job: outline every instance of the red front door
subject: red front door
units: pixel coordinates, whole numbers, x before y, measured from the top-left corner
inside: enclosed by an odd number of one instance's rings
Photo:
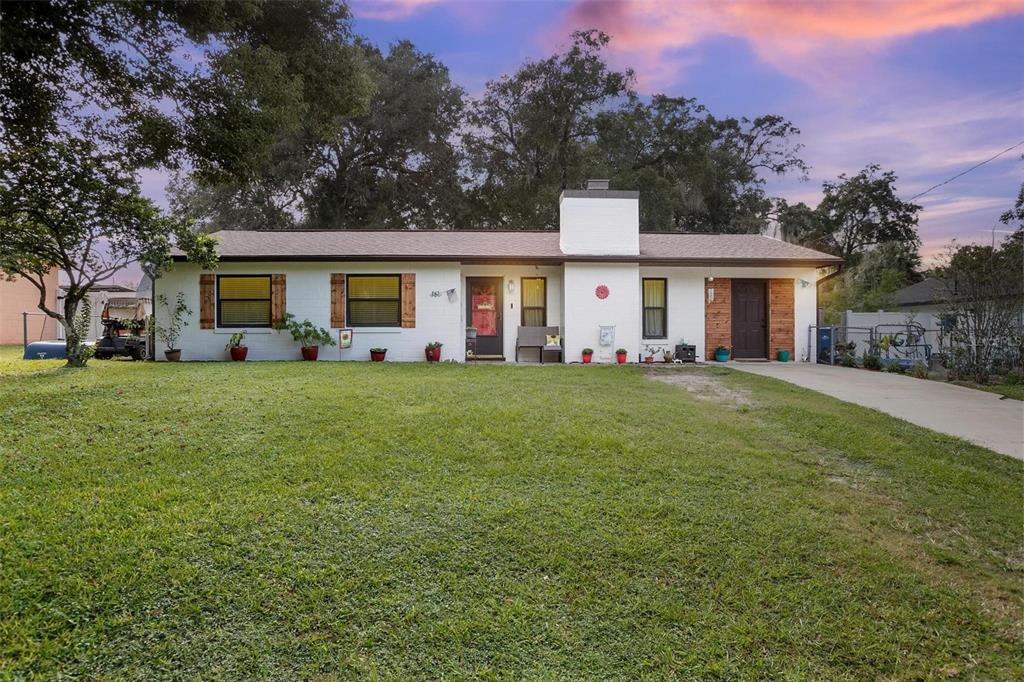
[[[467,325],[477,328],[477,348],[476,352],[478,356],[503,356],[502,277],[471,277],[466,279],[469,293],[467,300]]]

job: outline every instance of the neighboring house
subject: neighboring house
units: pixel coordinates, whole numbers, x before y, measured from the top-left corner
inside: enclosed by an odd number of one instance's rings
[[[17,278],[12,281],[0,276],[0,344],[22,344],[26,333],[29,341],[55,339],[57,334],[58,322],[39,310],[40,294],[36,286],[26,279]],[[52,270],[46,277],[44,282],[47,294],[47,305],[53,310],[57,304],[57,295],[58,275],[57,270]],[[29,313],[26,317],[22,313]]]
[[[613,362],[616,347],[625,347],[632,361],[647,347],[670,348],[682,341],[696,345],[699,359],[711,358],[717,345],[732,347],[737,358],[773,358],[778,350],[790,350],[796,359],[806,359],[809,326],[815,323],[817,269],[842,262],[836,257],[760,235],[639,233],[639,192],[587,189],[562,192],[559,231],[218,231],[220,263],[216,271],[203,271],[176,251],[174,268],[155,283],[156,293],[172,300],[181,291],[192,312],[180,340],[183,359],[223,359],[227,335],[243,329],[253,359],[297,359],[299,350],[287,333],[275,333],[271,327],[286,311],[331,330],[337,340],[341,328],[354,329],[352,347],[321,349],[321,359],[366,360],[371,347],[388,347],[388,360],[423,360],[425,343],[442,341],[444,359],[466,358],[466,326],[477,327],[477,357],[514,359],[518,326],[558,326],[564,341],[566,362],[579,361],[583,347],[595,349],[594,362]],[[601,345],[601,327],[613,327],[614,338]],[[521,360],[537,361],[537,349],[521,352]],[[167,309],[157,305],[156,318],[166,319]]]
[[[943,304],[943,297],[946,293],[946,282],[936,278],[930,277],[921,281],[897,290],[893,295],[895,306],[901,312],[925,313],[935,316],[942,312]]]

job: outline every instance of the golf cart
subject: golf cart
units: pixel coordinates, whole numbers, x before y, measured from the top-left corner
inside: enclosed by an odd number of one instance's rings
[[[95,358],[100,359],[109,359],[115,356],[127,356],[135,360],[141,360],[147,358],[146,311],[144,301],[135,297],[114,297],[107,300],[102,312],[101,319],[103,327],[103,336],[95,343]]]

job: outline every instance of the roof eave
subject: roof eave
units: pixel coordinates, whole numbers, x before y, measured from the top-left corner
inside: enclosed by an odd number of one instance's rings
[[[732,267],[818,267],[842,264],[842,259],[836,258],[659,258],[640,256],[493,256],[407,255],[319,255],[222,255],[219,260],[225,262],[447,262],[466,264],[544,264],[555,265],[571,262],[637,263],[642,266],[687,266],[694,267],[709,266]],[[174,254],[171,259],[176,262],[188,262],[187,256]]]

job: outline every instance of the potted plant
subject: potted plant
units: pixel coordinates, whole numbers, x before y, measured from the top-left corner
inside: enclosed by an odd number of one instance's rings
[[[232,361],[244,361],[247,356],[248,348],[243,343],[246,334],[243,330],[232,334],[225,349],[229,351]]]
[[[425,354],[427,362],[439,362],[441,355],[441,350],[443,343],[435,341],[427,344],[425,348]]]
[[[155,316],[150,318],[155,334],[166,346],[165,357],[168,361],[175,362],[179,361],[181,356],[181,350],[177,345],[183,328],[188,324],[185,318],[192,315],[192,311],[186,304],[183,292],[178,291],[173,309],[169,304],[165,296],[161,294],[156,297],[159,303],[168,309],[167,326],[156,323]]]
[[[583,348],[582,351],[582,360],[583,364],[590,364],[592,360],[594,350],[591,348]]]
[[[726,347],[722,346],[715,347],[714,355],[716,362],[725,362],[729,359],[730,355],[730,349]]]
[[[288,330],[295,341],[299,343],[303,360],[308,361],[316,361],[318,357],[319,346],[323,345],[327,346],[336,344],[328,330],[316,327],[310,320],[306,319],[301,323],[297,322],[293,314],[287,312],[284,317],[274,328],[278,331]]]
[[[625,364],[627,357],[627,350],[624,348],[617,348],[616,351],[616,359],[618,364]]]
[[[790,357],[790,350],[779,350],[777,353],[777,357],[778,361],[784,363],[789,361]]]
[[[476,327],[472,326],[466,326],[466,339],[473,339],[477,338],[478,331]]]
[[[387,350],[386,348],[379,348],[375,347],[370,349],[370,354],[372,362],[380,362],[384,361],[386,356]]]
[[[653,346],[645,346],[645,355],[644,360],[645,364],[652,364],[654,361],[654,357],[656,350]]]
[[[663,355],[663,361],[666,363],[672,363],[673,359],[673,355],[671,351],[666,349],[662,351]]]

